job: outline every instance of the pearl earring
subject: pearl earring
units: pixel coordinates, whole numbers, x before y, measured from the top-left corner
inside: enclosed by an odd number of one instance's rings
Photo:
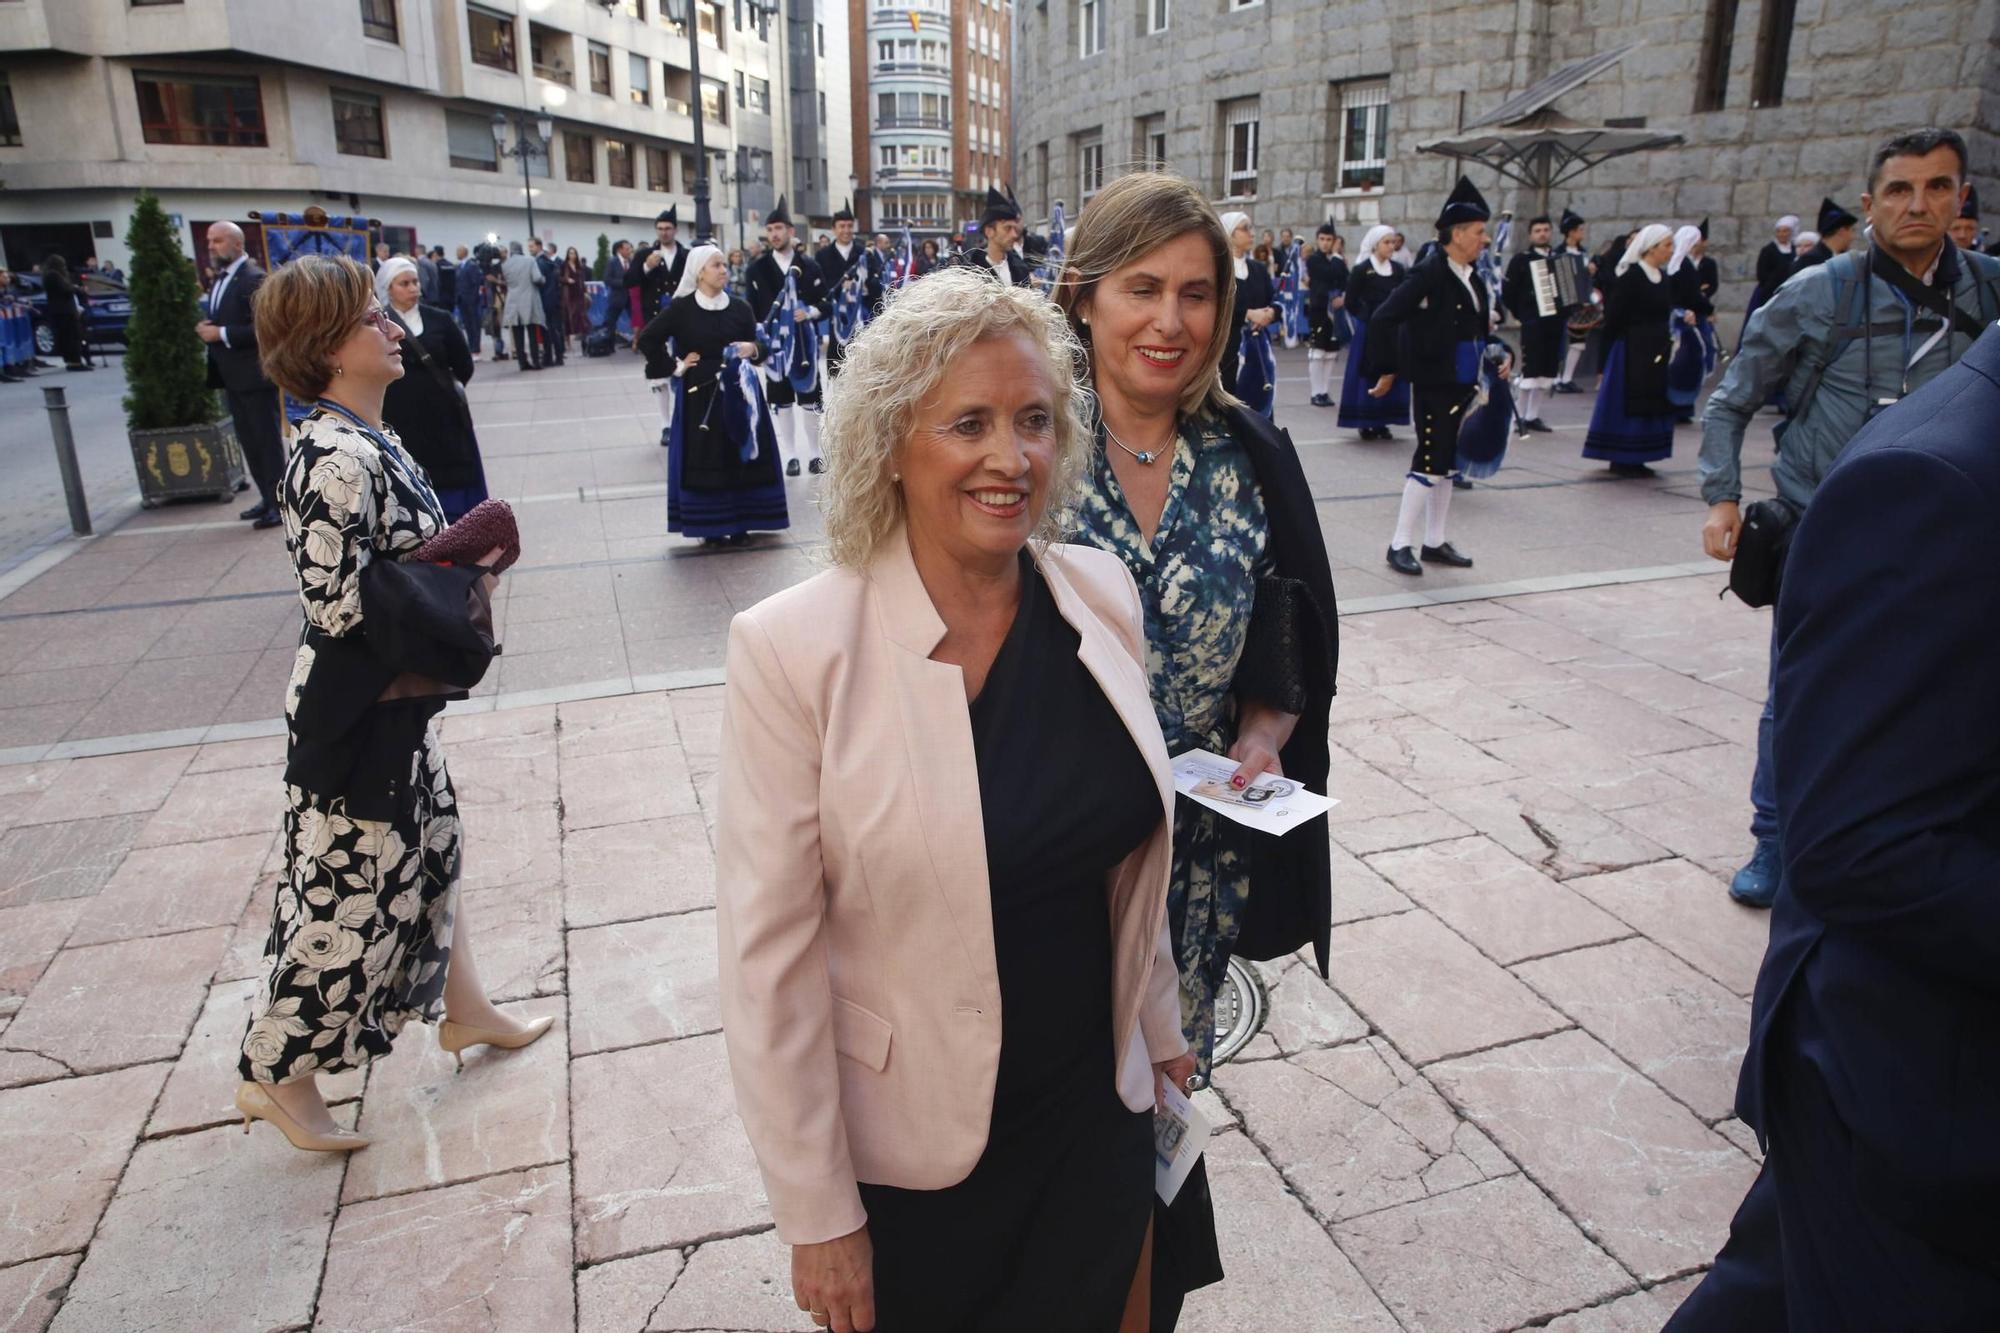
[[[335,366],[333,372],[335,376],[339,376],[344,375],[344,368],[339,366]]]

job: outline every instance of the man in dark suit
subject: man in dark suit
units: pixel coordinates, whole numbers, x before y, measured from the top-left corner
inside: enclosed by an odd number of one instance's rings
[[[547,244],[532,238],[529,243],[531,255],[543,279],[539,292],[546,323],[545,335],[550,353],[548,364],[564,365],[567,346],[567,331],[560,278],[561,265],[555,257],[556,253],[553,243]]]
[[[2000,454],[1992,449],[1991,422],[2000,411],[2000,335],[1990,328],[1960,362],[1867,425],[1825,477],[1796,532],[1779,604],[1775,761],[1786,873],[1773,907],[1770,946],[1758,980],[1737,1107],[1769,1147],[1765,1164],[1712,1271],[1670,1324],[1673,1330],[1985,1330],[2000,1320],[2000,979],[2000,655],[1992,627],[2000,616],[2000,584],[1984,557],[2000,506]]]
[[[223,389],[248,469],[261,499],[238,515],[259,530],[279,526],[278,490],[283,462],[278,391],[262,374],[252,316],[252,296],[265,278],[264,270],[247,256],[243,231],[230,221],[212,223],[206,237],[215,279],[208,296],[208,317],[197,324],[196,332],[207,345],[209,387]]]

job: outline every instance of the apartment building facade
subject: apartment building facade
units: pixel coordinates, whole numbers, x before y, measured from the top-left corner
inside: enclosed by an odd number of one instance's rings
[[[847,174],[846,104],[811,104],[806,141],[793,105],[797,87],[846,89],[844,14],[808,18],[804,43],[790,40],[791,16],[813,0],[273,0],[0,0],[0,246],[17,265],[52,247],[122,263],[126,222],[136,193],[150,188],[182,223],[190,245],[202,222],[313,206],[380,219],[391,243],[444,246],[526,238],[531,204],[535,234],[593,257],[597,237],[644,239],[658,210],[674,204],[691,234],[695,177],[694,116],[702,116],[714,229],[732,245],[783,192],[806,202],[793,211],[824,218],[836,204],[795,177],[795,164],[808,159],[817,178]]]

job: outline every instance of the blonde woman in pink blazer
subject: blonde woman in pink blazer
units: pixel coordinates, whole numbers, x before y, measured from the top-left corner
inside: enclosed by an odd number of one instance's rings
[[[792,1246],[794,1296],[816,1323],[837,1330],[1142,1330],[1147,1327],[1152,1207],[1151,1115],[1162,1081],[1192,1074],[1165,925],[1174,789],[1148,689],[1137,589],[1115,556],[1049,541],[1089,443],[1075,336],[1046,299],[969,270],[942,270],[903,290],[851,345],[826,400],[827,528],[834,568],[735,617],[729,642],[717,845],[723,1022],[740,1114],[759,1161],[780,1238]]]

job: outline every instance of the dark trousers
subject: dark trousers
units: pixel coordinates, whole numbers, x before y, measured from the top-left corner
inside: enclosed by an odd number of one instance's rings
[[[543,329],[542,334],[554,364],[562,364],[565,358],[567,347],[567,331],[562,312],[559,306],[552,312],[545,307],[545,315],[547,322]]]
[[[268,387],[249,391],[227,390],[225,396],[247,469],[266,506],[276,509],[284,458],[277,389]]]
[[[470,307],[460,306],[456,312],[457,321],[468,342],[470,352],[475,358],[481,352],[481,321],[476,303]]]
[[[1458,470],[1458,440],[1465,413],[1472,406],[1477,394],[1476,386],[1446,386],[1434,387],[1419,385],[1412,388],[1412,399],[1417,437],[1410,469],[1411,473],[1432,476],[1449,476]]]
[[[517,320],[512,327],[518,366],[525,370],[531,365],[529,349],[532,344],[533,350],[532,366],[541,367],[548,363],[544,329],[539,325],[530,325]]]
[[[1884,1217],[1856,1187],[1856,1150],[1816,1067],[1790,1050],[1773,1055],[1767,1078],[1768,1158],[1732,1222],[1730,1236],[1710,1271],[1666,1326],[1665,1333],[1869,1333],[1895,1329],[1923,1330],[1927,1333],[1970,1333],[2000,1324],[2000,1264],[1989,1254],[1980,1266],[1946,1253]]]

